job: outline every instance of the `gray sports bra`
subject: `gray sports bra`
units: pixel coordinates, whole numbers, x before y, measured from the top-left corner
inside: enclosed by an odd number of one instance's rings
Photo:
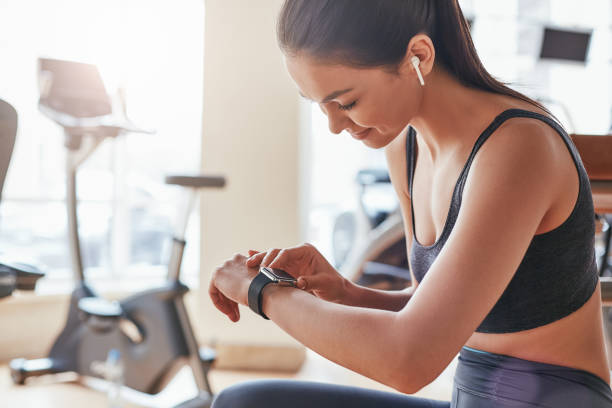
[[[454,189],[448,214],[442,233],[435,243],[429,246],[423,246],[418,243],[414,231],[414,211],[411,204],[413,235],[410,257],[412,269],[417,281],[421,281],[440,252],[451,232],[456,221],[461,204],[463,188],[473,159],[482,145],[505,120],[515,117],[525,117],[540,120],[552,126],[560,135],[569,149],[579,174],[579,192],[575,206],[567,219],[558,227],[548,232],[534,236],[519,267],[503,293],[476,331],[487,333],[505,333],[527,330],[559,320],[580,308],[592,295],[598,282],[598,277],[594,251],[594,209],[588,176],[574,144],[560,125],[550,118],[541,114],[521,109],[509,109],[497,116],[478,138],[461,172]],[[416,159],[415,130],[410,126],[407,141],[407,153],[409,192],[412,198],[412,182]]]

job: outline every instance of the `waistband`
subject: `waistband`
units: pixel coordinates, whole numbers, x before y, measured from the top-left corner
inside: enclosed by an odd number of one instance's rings
[[[563,407],[568,406],[612,407],[612,391],[609,384],[599,377],[587,371],[568,367],[526,360],[510,356],[482,351],[465,346],[460,350],[459,361],[454,379],[456,386],[466,391],[481,395],[533,404],[542,404],[537,406],[552,406]]]

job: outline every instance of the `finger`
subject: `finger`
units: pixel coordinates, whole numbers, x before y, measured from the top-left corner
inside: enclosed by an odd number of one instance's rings
[[[247,267],[255,267],[259,266],[262,262],[263,259],[266,254],[265,252],[261,252],[252,256],[248,259],[246,263]]]
[[[239,306],[237,303],[235,306],[234,314],[235,318],[234,322],[236,322],[240,320],[240,315]]]
[[[234,302],[234,304],[232,304],[232,315],[235,317],[236,321],[239,317],[239,313],[238,304]]]
[[[261,263],[261,266],[269,266],[269,265],[276,257],[280,251],[280,249],[272,249],[267,252]]]
[[[232,306],[226,302],[217,295],[213,295],[215,296],[211,296],[212,301],[216,308],[224,314],[231,318],[233,318],[232,317],[234,313]]]
[[[222,312],[223,313],[228,315],[233,314],[233,307],[230,301],[226,298],[220,293],[215,293],[211,294],[211,299],[216,308]]]
[[[287,258],[287,249],[282,249],[284,250],[279,250],[275,255],[273,259],[268,263],[268,266],[272,268],[281,268],[283,262],[281,262]]]
[[[234,319],[235,313],[234,306],[236,303],[224,295],[213,285],[210,286],[209,293],[212,301],[216,308],[220,311],[225,314],[233,321],[235,321]]]
[[[302,276],[298,278],[296,284],[298,288],[309,291],[323,289],[325,285],[326,281],[326,277],[321,275],[311,275],[307,277]]]
[[[259,253],[261,251],[257,251],[255,250],[249,249],[248,252],[249,257],[250,257]]]
[[[215,282],[215,274],[210,281],[209,286],[209,295],[212,301],[216,308],[226,315],[233,321],[238,321],[234,316],[232,304],[237,303],[228,298],[216,287]]]
[[[311,274],[316,272],[311,270],[310,265],[301,258],[299,252],[296,252],[294,248],[282,249],[277,256],[269,265],[270,268],[279,269],[284,271],[296,279],[302,276]]]

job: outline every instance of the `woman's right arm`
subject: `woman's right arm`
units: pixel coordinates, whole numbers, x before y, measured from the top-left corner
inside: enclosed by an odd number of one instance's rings
[[[304,244],[297,247],[284,249],[272,249],[266,252],[259,253],[250,250],[247,265],[253,267],[260,265],[276,267],[285,271],[298,278],[298,285],[305,284],[304,289],[316,296],[325,300],[345,305],[393,311],[400,311],[410,299],[418,285],[412,273],[412,286],[402,290],[394,291],[373,289],[361,286],[341,276],[314,247],[308,244]],[[403,221],[408,255],[411,244],[411,215],[406,166],[406,132],[403,132],[384,149],[387,160],[391,181],[398,197]]]
[[[346,280],[345,298],[338,302],[350,306],[365,307],[369,308],[393,311],[399,311],[404,307],[411,297],[414,291],[413,285],[405,289],[392,291],[375,289],[361,286],[353,282]]]
[[[317,297],[331,302],[345,305],[392,311],[400,311],[412,296],[413,288],[411,287],[398,291],[390,291],[367,288],[359,285],[347,279],[338,272],[313,245],[306,243],[294,247],[282,249],[271,249],[265,252],[249,251],[250,258],[245,262],[248,267],[264,266],[274,268],[282,269],[297,279],[297,287],[306,291]]]

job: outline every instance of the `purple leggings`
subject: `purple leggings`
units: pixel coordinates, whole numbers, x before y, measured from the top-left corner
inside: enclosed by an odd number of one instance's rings
[[[592,408],[612,408],[612,392],[609,385],[593,374],[582,370],[530,361],[508,356],[486,352],[465,347],[461,350],[455,375],[453,393],[451,402],[420,398],[408,395],[333,384],[287,380],[258,380],[239,383],[224,390],[214,399],[212,408],[333,408],[341,407],[364,408],[453,408],[534,407],[567,408],[587,407]]]

